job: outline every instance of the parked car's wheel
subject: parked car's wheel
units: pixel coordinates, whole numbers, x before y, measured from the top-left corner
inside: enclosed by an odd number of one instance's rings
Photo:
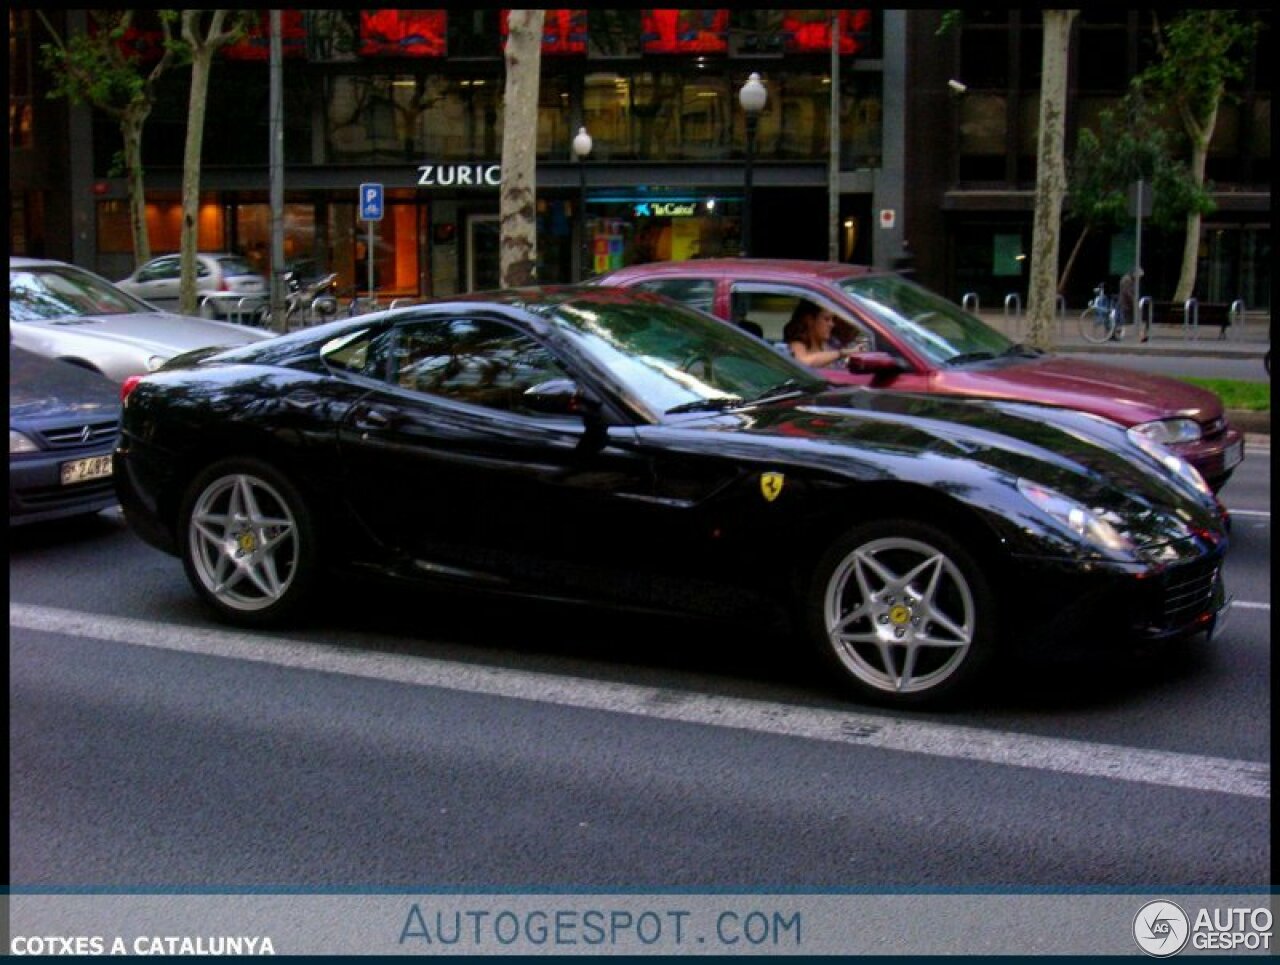
[[[804,604],[804,627],[826,661],[860,697],[898,706],[918,705],[951,696],[970,684],[996,647],[995,606],[988,581],[974,558],[955,539],[933,526],[909,520],[887,519],[857,526],[834,544],[817,565]]]
[[[269,464],[253,458],[232,458],[215,463],[199,474],[189,487],[181,509],[179,538],[184,567],[195,589],[223,619],[241,626],[264,626],[274,624],[294,614],[305,601],[315,583],[318,564],[316,529],[305,501],[292,483]]]

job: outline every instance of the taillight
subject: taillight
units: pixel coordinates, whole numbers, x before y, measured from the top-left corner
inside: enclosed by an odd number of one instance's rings
[[[125,402],[129,396],[137,386],[143,377],[140,375],[133,375],[127,377],[121,384],[120,394],[121,402]]]

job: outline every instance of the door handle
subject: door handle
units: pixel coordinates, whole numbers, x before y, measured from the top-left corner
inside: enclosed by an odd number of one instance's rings
[[[364,429],[386,429],[391,423],[391,419],[385,411],[377,408],[371,408],[360,411],[355,420],[357,427]]]

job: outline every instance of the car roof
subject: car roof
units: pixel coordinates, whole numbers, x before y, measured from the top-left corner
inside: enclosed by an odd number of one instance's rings
[[[799,277],[813,280],[830,281],[860,275],[885,274],[883,270],[867,266],[838,262],[791,259],[740,258],[721,258],[649,263],[625,267],[601,276],[600,281],[606,285],[611,277],[623,278],[630,275],[643,273],[647,277],[705,275],[749,277],[755,279],[795,279]]]

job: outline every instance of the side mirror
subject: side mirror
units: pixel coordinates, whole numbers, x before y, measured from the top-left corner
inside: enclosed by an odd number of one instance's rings
[[[891,377],[907,370],[904,363],[897,357],[887,352],[876,351],[854,354],[847,359],[847,368],[849,372],[856,374],[868,374],[878,376]]]
[[[571,379],[552,379],[529,388],[522,395],[523,402],[530,410],[549,415],[581,415],[585,416],[598,412],[600,408],[600,402],[585,394],[577,383]]]

